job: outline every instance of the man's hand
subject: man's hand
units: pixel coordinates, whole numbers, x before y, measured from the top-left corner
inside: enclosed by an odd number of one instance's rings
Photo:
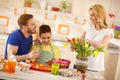
[[[34,45],[39,44],[40,44],[40,40],[39,39],[35,39],[34,41],[33,39],[33,44],[36,44]]]
[[[28,53],[28,58],[31,59],[32,58],[36,59],[40,57],[40,52],[34,51],[30,51],[32,52]]]

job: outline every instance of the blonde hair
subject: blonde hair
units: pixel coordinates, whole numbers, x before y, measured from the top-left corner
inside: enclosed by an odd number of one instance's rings
[[[108,28],[108,26],[106,20],[106,12],[103,6],[99,4],[97,4],[93,6],[88,10],[92,10],[101,28]]]

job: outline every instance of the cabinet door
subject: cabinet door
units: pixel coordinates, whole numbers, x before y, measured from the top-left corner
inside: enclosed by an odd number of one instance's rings
[[[4,51],[6,42],[6,40],[2,39],[0,39],[0,55],[4,55]]]
[[[118,56],[120,54],[110,53],[107,55],[105,55],[105,67],[104,76],[106,80],[114,80],[115,79],[116,67],[117,69]]]
[[[120,53],[119,51],[119,56],[117,66],[116,73],[115,80],[120,80]],[[120,47],[119,50],[120,52]]]

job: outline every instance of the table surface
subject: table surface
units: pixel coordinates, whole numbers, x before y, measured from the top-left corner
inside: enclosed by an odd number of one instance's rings
[[[17,71],[14,73],[9,73],[4,71],[0,71],[0,80],[82,80],[80,76],[76,77],[66,77],[59,75],[54,75],[49,72],[45,72],[39,71],[30,70],[28,71]],[[84,80],[105,80],[98,72],[94,72],[88,71],[86,73],[86,79]]]

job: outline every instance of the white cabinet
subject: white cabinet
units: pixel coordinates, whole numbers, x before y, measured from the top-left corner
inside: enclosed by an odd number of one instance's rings
[[[8,35],[5,35],[0,33],[0,55],[4,55],[4,53],[6,42]]]
[[[120,80],[120,55],[119,55],[117,67],[116,71],[115,80]],[[120,53],[119,52],[119,54],[120,54]]]
[[[6,40],[2,39],[0,39],[0,55],[3,55],[4,53],[5,46],[6,42]]]
[[[111,53],[107,54],[109,55],[105,55],[105,69],[104,74],[105,80],[115,80],[115,76],[116,70],[118,63],[117,65],[118,61],[118,58],[119,54]]]

